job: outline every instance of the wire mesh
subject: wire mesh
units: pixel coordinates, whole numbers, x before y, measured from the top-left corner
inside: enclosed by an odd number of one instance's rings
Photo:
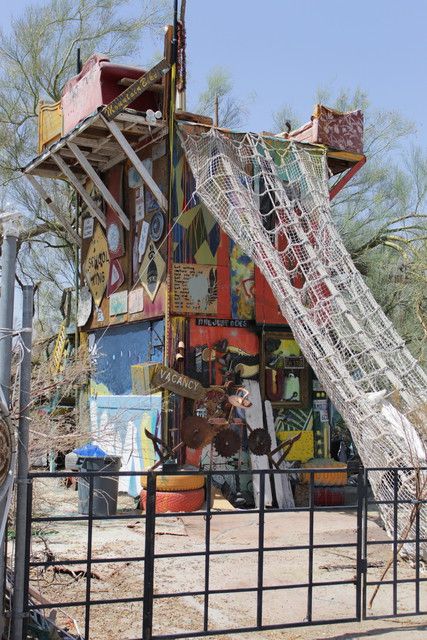
[[[254,261],[266,278],[305,356],[333,402],[346,421],[365,466],[413,468],[398,474],[398,498],[408,502],[399,512],[398,527],[401,538],[414,535],[416,502],[426,496],[427,476],[419,467],[425,465],[426,458],[424,421],[427,403],[427,377],[375,300],[349,255],[331,218],[326,150],[253,133],[240,134],[224,133],[216,129],[202,130],[181,125],[179,132],[189,165],[194,175],[198,195],[224,230]],[[394,515],[387,502],[394,499],[395,479],[386,469],[370,473],[372,487],[387,530],[392,535],[394,528]],[[425,513],[420,524],[422,538],[426,538],[427,522]],[[421,555],[427,558],[427,547],[424,542]]]

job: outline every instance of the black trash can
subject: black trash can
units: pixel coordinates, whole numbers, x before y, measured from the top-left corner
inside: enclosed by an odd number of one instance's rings
[[[119,481],[119,477],[113,475],[121,469],[121,458],[118,456],[86,456],[80,455],[78,462],[83,472],[97,472],[102,471],[112,475],[93,476],[93,516],[115,515],[117,511],[118,485]],[[78,479],[78,513],[84,515],[88,515],[89,509],[89,483],[90,479],[86,476]]]

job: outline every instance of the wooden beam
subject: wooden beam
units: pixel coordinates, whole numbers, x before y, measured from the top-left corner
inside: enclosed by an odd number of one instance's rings
[[[81,196],[88,207],[89,211],[93,217],[96,217],[102,226],[106,229],[106,219],[104,214],[88,193],[83,185],[61,157],[53,154],[51,156],[58,166],[63,174]]]
[[[167,214],[168,208],[168,202],[158,186],[133,149],[117,125],[114,121],[109,121],[103,118],[110,131],[119,144],[134,167],[141,177],[144,183],[151,192],[162,210]]]
[[[127,87],[132,85],[135,81],[136,80],[126,77],[125,77],[120,80],[119,80],[117,84]],[[149,91],[153,92],[157,92],[159,93],[163,91],[163,85],[161,84],[153,84],[149,89]]]
[[[336,184],[332,187],[329,194],[330,200],[332,200],[344,187],[352,178],[362,167],[366,162],[366,157],[364,157],[351,168],[347,172],[344,176],[340,178]]]
[[[79,147],[74,142],[67,142],[67,145],[70,149],[96,187],[97,187],[104,199],[118,215],[122,223],[129,232],[130,229],[130,223],[128,218],[109,190],[96,172]]]
[[[34,188],[43,200],[49,207],[59,220],[66,230],[68,238],[73,244],[77,244],[81,248],[82,241],[79,235],[61,210],[51,198],[40,183],[36,179],[32,174],[24,174]]]

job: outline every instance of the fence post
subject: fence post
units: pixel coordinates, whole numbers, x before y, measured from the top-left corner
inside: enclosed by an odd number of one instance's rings
[[[12,605],[12,640],[21,640],[23,636],[23,619],[25,608],[25,581],[26,563],[22,562],[25,555],[27,531],[26,527],[29,459],[29,436],[31,389],[31,356],[32,334],[33,296],[33,287],[25,285],[23,289],[23,296],[22,327],[24,331],[22,335],[22,340],[24,347],[23,357],[20,367],[20,389],[19,408],[20,412],[18,432],[16,494],[16,523],[15,556]]]
[[[142,640],[151,640],[152,636],[153,608],[154,576],[155,531],[156,505],[156,474],[150,471],[147,476],[147,490],[145,530],[144,579],[143,604],[143,617]]]
[[[26,518],[25,543],[24,560],[25,570],[23,596],[23,621],[22,638],[27,638],[28,632],[28,627],[30,615],[29,608],[29,593],[30,571],[31,538],[32,536],[32,516],[33,494],[33,480],[31,477],[28,482],[27,490],[26,509]]]
[[[363,511],[365,494],[364,477],[363,469],[359,467],[357,479],[357,545],[356,550],[357,554],[356,567],[356,617],[359,622],[362,618],[362,596],[364,585],[363,576],[365,575],[366,571],[365,567],[366,563],[363,550],[364,524]]]
[[[363,507],[362,530],[362,551],[361,551],[363,575],[362,576],[362,620],[367,619],[367,573],[368,551],[368,539],[367,541],[368,533],[367,531],[368,527],[368,500],[369,472],[366,468],[363,473],[362,489],[363,493]]]
[[[14,321],[14,304],[17,246],[19,235],[19,227],[12,219],[3,224],[3,234],[1,265],[0,327],[0,384],[7,407],[10,403],[10,395],[12,348],[13,343],[12,332]],[[5,540],[0,531],[0,637],[3,636],[6,621],[4,607],[5,583],[6,573]],[[9,506],[8,494],[13,490],[11,486],[0,500],[0,522],[3,516],[7,517]]]

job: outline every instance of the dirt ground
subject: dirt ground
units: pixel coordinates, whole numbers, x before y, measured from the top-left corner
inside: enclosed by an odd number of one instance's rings
[[[382,617],[359,623],[312,626],[273,631],[221,635],[223,639],[274,640],[279,639],[300,640],[351,640],[359,638],[386,638],[390,640],[421,640],[427,637],[427,617],[408,616],[414,609],[414,585],[400,584],[398,591],[398,610],[401,618],[385,619],[392,611],[391,585],[382,586],[368,615]],[[135,519],[93,523],[93,555],[95,559],[144,556],[144,523],[136,518],[139,512],[135,511]],[[144,566],[141,561],[94,563],[92,567],[91,600],[141,597],[143,592]],[[35,559],[44,559],[49,552],[57,560],[85,558],[88,525],[84,522],[33,525],[32,553]],[[90,640],[129,640],[141,637],[142,602],[133,603],[93,605],[91,609]],[[194,632],[203,628],[204,599],[201,595],[155,599],[153,634]],[[190,516],[183,518],[158,518],[155,543],[157,554],[204,551],[205,519]],[[181,558],[157,558],[155,568],[155,594],[169,594],[180,591],[196,591],[204,588],[204,559],[200,557]],[[225,514],[218,511],[211,520],[211,551],[258,547],[258,514]],[[258,553],[253,552],[210,556],[210,589],[219,589],[256,586]],[[211,595],[209,603],[209,629],[221,628],[230,629],[254,625],[256,616],[256,594],[247,592],[233,595]],[[76,575],[37,570],[32,571],[31,589],[52,603],[81,601],[85,598],[86,580],[77,574],[86,567],[83,561],[72,567]],[[263,623],[267,625],[302,623],[307,615],[307,587],[298,589],[272,590],[264,593]],[[304,550],[286,551],[271,550],[264,553],[264,585],[270,586],[307,582],[308,551]],[[320,620],[355,617],[355,587],[350,584],[315,587],[313,591],[313,620]],[[268,513],[265,522],[265,547],[308,544],[308,513]],[[356,547],[332,548],[314,550],[314,581],[352,580],[356,571]],[[315,512],[315,544],[356,543],[357,522],[354,512]],[[44,496],[36,515],[77,513],[77,493],[53,480],[37,480],[36,496]],[[368,560],[368,578],[377,581],[390,557],[391,545],[382,544],[370,548]],[[84,633],[84,607],[71,607],[56,611],[57,621],[71,631]],[[369,515],[369,540],[386,540],[387,536],[378,525],[378,516],[374,512]],[[398,561],[398,578],[415,577],[415,570],[408,562]],[[133,514],[134,502],[127,496],[119,495],[119,510]],[[421,610],[427,611],[427,583],[422,583]]]

